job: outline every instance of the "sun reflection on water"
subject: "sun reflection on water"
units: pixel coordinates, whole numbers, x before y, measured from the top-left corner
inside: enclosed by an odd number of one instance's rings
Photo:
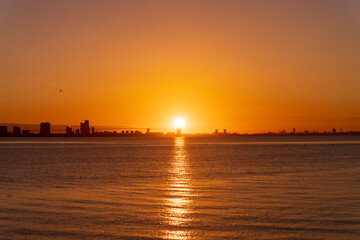
[[[168,172],[169,174],[169,183],[166,189],[167,198],[165,200],[165,223],[170,226],[170,229],[164,231],[164,239],[177,239],[181,240],[190,239],[190,232],[188,231],[182,230],[182,228],[188,226],[191,220],[189,213],[191,212],[192,198],[193,195],[191,185],[191,176],[188,167],[188,161],[184,145],[185,145],[185,140],[181,137],[175,138],[174,155],[171,161],[171,165]]]

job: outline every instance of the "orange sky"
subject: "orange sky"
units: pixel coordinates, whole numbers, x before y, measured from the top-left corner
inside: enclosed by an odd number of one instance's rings
[[[33,123],[48,121],[54,124],[77,124],[85,119],[96,125],[147,127],[164,131],[171,130],[173,119],[177,116],[183,116],[187,122],[185,132],[209,132],[216,128],[248,133],[255,132],[289,130],[294,127],[299,130],[328,130],[341,127],[345,130],[360,130],[360,1],[234,1],[227,0],[164,1],[27,1],[0,1],[0,122]]]

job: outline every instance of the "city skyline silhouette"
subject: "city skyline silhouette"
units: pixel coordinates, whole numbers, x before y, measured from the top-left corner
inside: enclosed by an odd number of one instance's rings
[[[50,137],[50,136],[57,137],[73,137],[80,136],[84,137],[128,136],[149,136],[153,137],[174,136],[218,136],[216,137],[225,136],[246,136],[250,135],[275,136],[290,136],[313,135],[360,135],[360,131],[352,130],[343,130],[342,128],[338,129],[334,128],[329,131],[317,131],[314,129],[313,131],[305,129],[302,132],[293,127],[291,131],[282,130],[277,132],[270,131],[266,132],[253,133],[229,131],[226,128],[221,131],[217,129],[210,133],[206,132],[185,132],[184,124],[176,125],[176,118],[175,122],[174,131],[151,131],[151,128],[133,128],[129,127],[123,128],[114,128],[108,127],[108,130],[98,130],[96,126],[91,126],[89,120],[85,120],[78,125],[61,125],[57,127],[55,131],[51,130],[51,124],[48,122],[41,122],[39,129],[29,129],[29,127],[22,130],[21,125],[15,124],[0,124],[0,137],[18,137],[22,136],[27,137],[31,136]]]

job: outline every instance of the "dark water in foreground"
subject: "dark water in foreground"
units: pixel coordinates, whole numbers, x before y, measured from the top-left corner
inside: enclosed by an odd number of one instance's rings
[[[56,138],[48,139],[0,138],[0,239],[289,239],[360,239],[360,137],[331,137],[271,137],[146,139],[142,138]]]

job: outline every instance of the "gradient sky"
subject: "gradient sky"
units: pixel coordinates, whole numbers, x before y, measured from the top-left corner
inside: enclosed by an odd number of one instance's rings
[[[360,1],[233,1],[229,0],[163,1],[138,0],[118,1],[0,1],[0,122],[33,123],[48,121],[54,124],[77,124],[85,119],[96,125],[148,127],[167,131],[172,128],[172,121],[177,116],[183,116],[187,122],[186,132],[212,131],[216,128],[242,132],[256,132],[289,130],[294,127],[298,130],[329,130],[333,128],[360,130]]]

